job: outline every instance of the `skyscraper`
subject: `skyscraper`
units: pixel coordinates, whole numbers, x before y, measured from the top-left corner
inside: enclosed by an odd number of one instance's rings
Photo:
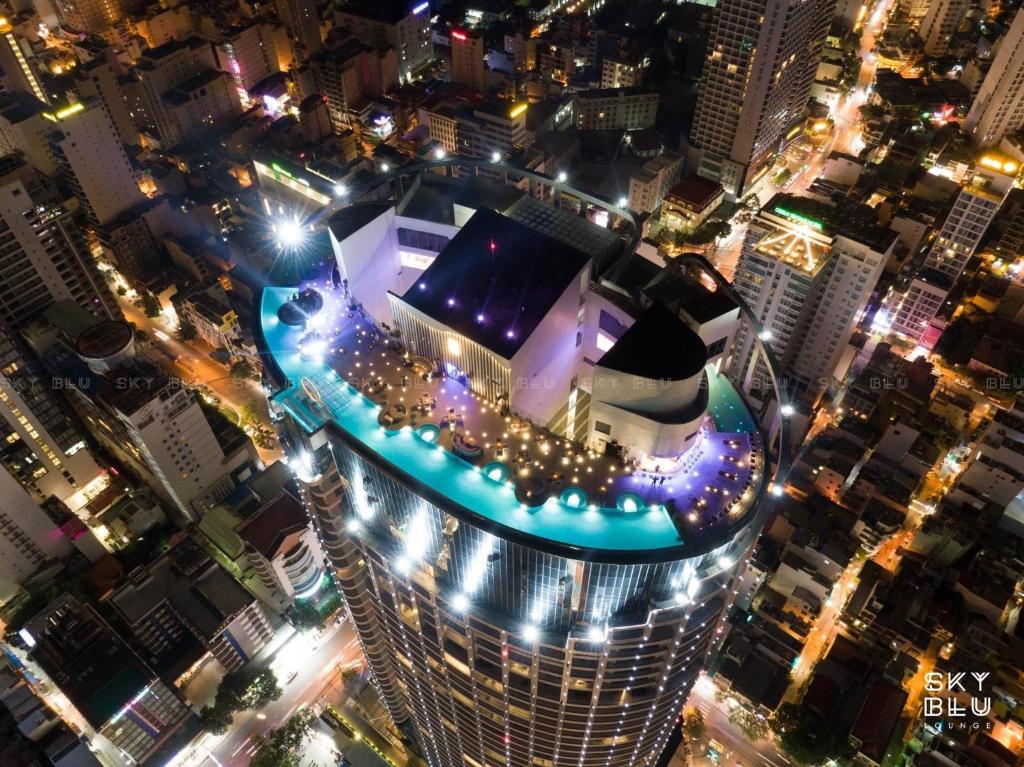
[[[999,42],[998,51],[966,118],[964,128],[976,145],[984,147],[995,145],[1004,136],[1024,127],[1024,8],[1017,12],[1009,29]]]
[[[122,19],[123,13],[120,0],[54,0],[54,6],[61,25],[77,32],[99,34]]]
[[[296,60],[300,62],[307,59],[321,50],[323,46],[320,30],[320,21],[315,0],[277,0],[278,15],[287,27],[295,43]]]
[[[770,344],[791,383],[793,401],[810,408],[832,381],[843,351],[895,244],[896,235],[810,199],[778,194],[756,216],[749,227],[736,270],[735,287],[759,319]],[[735,359],[738,367],[745,366],[753,350],[754,339],[746,334]],[[761,389],[767,372],[753,365],[745,385]]]
[[[120,316],[120,312],[108,287],[87,250],[79,228],[62,207],[34,201],[20,180],[0,187],[0,240],[8,244],[0,255],[0,321],[13,330],[19,330],[40,315],[42,311],[56,301],[70,300],[99,315],[111,317]]]
[[[0,605],[4,603],[17,593],[17,586],[34,573],[48,560],[63,557],[72,551],[71,544],[48,518],[36,501],[6,472],[0,469]]]
[[[487,70],[484,59],[485,49],[483,35],[476,31],[453,28],[450,33],[452,62],[451,77],[452,82],[462,84],[484,93],[487,89]]]
[[[924,44],[924,50],[928,55],[937,57],[945,55],[949,49],[952,40],[962,24],[968,5],[967,0],[931,0],[919,30],[919,34]]]
[[[787,129],[803,119],[836,0],[724,0],[716,6],[691,137],[701,152],[700,175],[720,182],[730,196],[739,196],[769,167]]]
[[[981,156],[973,181],[960,190],[947,215],[920,268],[910,276],[911,282],[893,312],[892,329],[909,339],[916,341],[923,336],[976,249],[1010,189],[1017,166],[1016,162],[1006,159],[1013,171],[1003,170],[1004,161],[993,153]],[[988,167],[986,163],[993,163],[998,170]]]
[[[558,764],[592,767],[651,765],[657,760],[730,604],[733,576],[761,524],[766,476],[764,449],[752,413],[719,367],[730,356],[739,313],[734,303],[697,285],[676,312],[659,303],[629,311],[591,291],[592,257],[579,248],[593,225],[567,214],[523,222],[480,208],[460,227],[400,219],[386,203],[344,208],[329,224],[344,290],[325,279],[263,290],[259,334],[280,392],[272,400],[308,512],[314,519],[380,692],[395,722],[411,734],[433,767]],[[403,268],[399,241],[423,242],[438,254],[414,269]],[[340,307],[360,301],[352,320]]]
[[[82,205],[90,222],[95,226],[103,226],[130,210],[144,199],[117,131],[104,103],[96,99],[73,103],[49,116],[57,125],[51,143],[57,167]]]

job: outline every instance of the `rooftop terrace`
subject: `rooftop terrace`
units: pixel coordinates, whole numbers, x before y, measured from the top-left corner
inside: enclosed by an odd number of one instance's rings
[[[493,532],[563,554],[602,561],[630,561],[678,558],[706,553],[727,541],[753,513],[764,482],[762,442],[750,411],[727,379],[708,367],[709,405],[698,446],[677,460],[624,461],[616,456],[598,455],[580,445],[500,411],[497,406],[473,394],[465,383],[436,374],[430,361],[401,353],[393,340],[359,314],[351,311],[344,293],[322,282],[264,289],[261,300],[262,331],[266,348],[286,386],[274,397],[310,434],[331,423],[348,445],[366,459],[382,465],[428,500]],[[325,304],[313,331],[280,323],[277,310],[306,286],[322,292]]]

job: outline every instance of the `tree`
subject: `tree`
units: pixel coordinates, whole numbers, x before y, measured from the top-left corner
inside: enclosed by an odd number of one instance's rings
[[[738,727],[742,731],[746,738],[752,741],[764,739],[768,734],[768,724],[765,718],[749,711],[741,706],[736,706],[730,712],[729,717],[729,721]]]
[[[225,708],[217,706],[216,704],[203,707],[199,714],[200,724],[203,729],[211,734],[218,735],[225,733],[232,723],[232,713]]]
[[[692,742],[699,741],[704,735],[706,731],[706,725],[703,715],[699,709],[692,708],[687,710],[684,716],[684,731],[687,738]]]
[[[158,299],[150,293],[144,292],[140,292],[141,300],[141,307],[148,318],[155,318],[160,316],[162,312],[162,308]]]
[[[835,723],[827,720],[810,709],[791,703],[783,703],[769,721],[769,727],[774,734],[778,745],[795,763],[808,767],[821,764],[831,759],[844,759],[852,756],[852,749],[847,742],[845,733],[839,733],[834,729]]]
[[[253,401],[248,401],[241,406],[239,414],[243,425],[257,425],[262,419],[262,415],[259,409]]]
[[[301,759],[298,752],[303,740],[310,729],[313,713],[308,709],[303,709],[291,717],[279,728],[263,736],[258,736],[255,741],[257,748],[250,761],[250,767],[296,767]]]
[[[260,375],[258,371],[252,363],[243,359],[232,363],[229,370],[231,377],[237,380],[250,380],[259,381]]]
[[[297,602],[291,613],[292,621],[293,625],[300,631],[319,630],[324,627],[324,617],[315,607],[306,600]]]
[[[179,320],[178,328],[176,332],[176,336],[179,341],[186,343],[195,340],[198,334],[194,326],[189,322],[185,320]]]

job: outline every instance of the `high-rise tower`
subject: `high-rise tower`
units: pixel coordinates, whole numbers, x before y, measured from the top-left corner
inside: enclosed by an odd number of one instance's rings
[[[1009,29],[999,42],[996,56],[975,98],[964,124],[964,130],[969,134],[976,145],[985,147],[997,144],[1002,137],[1024,127],[1024,8],[1017,12]]]
[[[720,182],[731,196],[740,196],[769,166],[787,129],[803,118],[835,5],[835,0],[723,0],[716,6],[692,132],[692,141],[702,152],[699,174]]]
[[[396,722],[410,731],[432,767],[547,764],[592,767],[652,765],[659,756],[731,603],[733,577],[759,529],[768,474],[760,430],[742,397],[720,370],[728,366],[740,313],[736,303],[693,282],[678,305],[619,302],[592,288],[594,238],[603,232],[572,215],[537,203],[501,213],[479,208],[462,226],[417,221],[377,203],[343,208],[328,226],[344,288],[326,274],[299,284],[263,290],[258,333],[279,391],[272,400],[282,437],[384,702]],[[413,266],[401,244],[415,242],[422,257]]]

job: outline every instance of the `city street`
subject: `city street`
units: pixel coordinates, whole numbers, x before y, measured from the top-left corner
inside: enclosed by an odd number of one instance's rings
[[[702,673],[688,700],[687,706],[696,707],[704,717],[706,731],[702,744],[694,750],[694,767],[707,767],[713,763],[706,757],[706,744],[712,740],[717,741],[728,750],[720,760],[722,765],[738,764],[742,767],[786,767],[792,763],[777,750],[770,738],[751,742],[738,726],[729,721],[729,705],[727,701],[719,702],[716,698],[716,689],[712,680]]]
[[[280,699],[271,703],[259,712],[249,711],[236,714],[231,729],[223,736],[203,735],[177,764],[181,767],[247,765],[255,749],[255,737],[266,733],[282,724],[300,707],[312,704],[329,688],[334,689],[337,699],[330,702],[339,703],[343,694],[340,683],[341,672],[344,667],[363,658],[352,628],[345,622],[340,626],[331,626],[315,641],[305,634],[296,634],[279,649],[270,665],[274,669],[284,693]]]
[[[214,350],[199,338],[186,344],[176,338],[169,322],[164,317],[150,318],[127,298],[118,296],[118,301],[125,318],[139,330],[146,332],[159,353],[153,355],[153,360],[169,373],[180,378],[192,387],[207,386],[220,401],[222,407],[235,414],[237,420],[246,405],[254,405],[265,420],[267,416],[266,399],[257,382],[240,380],[231,377],[227,368],[213,360],[208,354]],[[270,450],[257,446],[258,452],[265,465],[282,458],[283,453],[277,448]]]

